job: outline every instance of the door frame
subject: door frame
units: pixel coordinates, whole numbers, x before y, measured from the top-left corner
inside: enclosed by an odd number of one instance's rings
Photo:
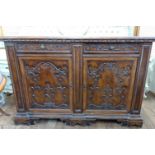
[[[133,92],[134,86],[134,80],[136,77],[136,73],[138,61],[138,59],[137,55],[132,56],[127,54],[123,55],[119,55],[118,53],[115,57],[115,54],[111,55],[101,54],[95,55],[87,55],[83,56],[83,112],[87,114],[117,114],[119,113],[124,114],[128,113],[131,109],[132,103],[132,99],[134,91]],[[133,65],[131,73],[131,80],[129,88],[127,106],[127,110],[107,110],[87,109],[87,69],[87,62],[88,60],[92,60],[109,61],[124,61],[128,60],[129,61],[133,61]]]
[[[26,99],[25,97],[26,103],[26,107],[27,111],[29,111],[35,113],[43,112],[48,113],[58,113],[56,112],[62,113],[66,113],[68,114],[73,113],[73,89],[72,84],[73,84],[72,67],[73,67],[72,60],[72,56],[69,54],[45,54],[47,55],[41,54],[36,54],[38,55],[32,54],[18,54],[19,67],[20,69],[22,82],[23,86],[23,92],[25,93]],[[31,108],[30,105],[30,97],[28,92],[27,79],[26,73],[24,67],[23,60],[26,60],[24,59],[31,60],[61,60],[67,60],[69,65],[69,81],[69,99],[70,103],[69,104],[70,108],[68,109],[44,109],[38,108],[40,109],[35,108]],[[23,75],[24,77],[23,79],[22,77]]]

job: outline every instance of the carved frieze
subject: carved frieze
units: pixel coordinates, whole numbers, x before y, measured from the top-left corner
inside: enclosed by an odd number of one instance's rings
[[[64,51],[65,53],[65,50],[69,50],[71,49],[71,45],[69,44],[57,44],[59,43],[55,44],[42,43],[38,44],[32,43],[31,44],[25,43],[21,44],[17,44],[16,46],[17,50],[24,50],[26,52],[30,50],[40,50],[47,51],[45,50],[50,51]]]
[[[115,51],[113,52],[121,51],[125,51],[123,52],[127,51],[131,51],[138,52],[140,47],[138,44],[85,44],[84,48],[84,52],[95,51]]]

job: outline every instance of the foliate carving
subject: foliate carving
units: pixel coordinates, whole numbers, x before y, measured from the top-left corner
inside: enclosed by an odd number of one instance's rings
[[[117,51],[115,52],[120,51],[133,51],[137,52],[136,51],[138,52],[139,48],[139,45],[137,44],[130,44],[132,45],[128,44],[87,44],[89,45],[85,45],[84,48],[85,52],[90,51]]]
[[[34,82],[39,82],[40,78],[40,73],[41,67],[47,68],[51,69],[55,71],[54,75],[60,82],[62,79],[62,77],[66,75],[68,71],[68,69],[65,65],[62,70],[61,68],[60,68],[54,65],[53,63],[49,62],[41,62],[35,65],[35,66],[30,68],[29,66],[25,66],[25,68],[27,71],[27,73],[31,78]]]
[[[65,93],[66,89],[68,89],[67,87],[63,87],[59,86],[53,87],[48,83],[47,82],[46,86],[42,86],[42,87],[38,85],[37,86],[31,87],[32,95],[33,104],[32,102],[32,108],[59,108],[64,109],[68,108],[68,103],[67,105],[68,100],[68,96]],[[57,91],[61,92],[63,95],[63,100],[64,102],[59,105],[56,104],[54,100],[55,100],[56,93]],[[37,97],[35,93],[35,91],[42,91],[43,93],[42,97],[44,98],[44,102],[43,104],[39,104],[37,101]]]
[[[30,90],[32,102],[31,106],[33,107],[31,108],[59,108],[64,109],[69,108],[69,104],[68,106],[69,100],[68,95],[69,87],[71,87],[71,83],[69,86],[69,81],[66,85],[65,82],[68,78],[68,66],[64,65],[61,67],[56,66],[54,63],[48,61],[46,62],[40,62],[32,66],[25,64],[25,69],[27,73],[28,78],[31,80],[30,83]],[[41,79],[41,78],[43,74],[47,74],[47,72],[50,73],[50,77],[51,76],[48,80],[48,76],[43,79]],[[58,105],[57,102],[59,102],[55,100],[57,100],[56,98],[58,94],[60,99],[61,97],[61,102],[60,100]],[[53,81],[49,81],[52,79],[53,79]]]
[[[122,104],[121,106],[121,104],[114,106],[113,104],[109,103],[105,103],[100,105],[90,104],[88,108],[91,109],[99,109],[112,110],[122,110],[126,109],[126,105]]]
[[[105,62],[103,63],[95,62],[97,65],[97,67],[92,66],[94,65],[89,64],[88,67],[88,82],[89,80],[88,87],[88,109],[98,109],[117,110],[125,110],[127,105],[126,101],[128,86],[125,85],[125,80],[129,79],[132,67],[132,62],[131,62],[127,64],[122,67],[119,64],[119,62]],[[99,95],[97,98],[98,101],[99,99],[98,103],[96,103],[95,98],[95,96]],[[102,85],[100,80],[102,80],[103,78],[104,85]],[[116,105],[116,97],[119,102]],[[107,77],[104,75],[109,74],[110,74],[110,78],[109,76]]]

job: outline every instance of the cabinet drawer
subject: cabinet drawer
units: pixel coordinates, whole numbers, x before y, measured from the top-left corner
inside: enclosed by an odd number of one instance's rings
[[[16,44],[16,46],[17,52],[26,53],[34,53],[32,52],[37,53],[71,53],[71,44],[67,44],[63,43],[65,44],[51,43],[30,43],[32,44],[26,43],[20,43]]]
[[[108,43],[104,44],[97,43],[95,44],[85,44],[84,47],[84,53],[92,53],[90,54],[95,53],[140,53],[141,49],[141,44],[131,44],[133,43],[129,44],[122,43],[120,44],[121,43],[106,44]]]

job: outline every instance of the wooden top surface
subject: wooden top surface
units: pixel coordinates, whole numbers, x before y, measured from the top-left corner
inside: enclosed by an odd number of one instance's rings
[[[24,37],[0,37],[0,41],[9,42],[61,42],[59,43],[64,42],[69,42],[67,43],[74,42],[72,43],[79,42],[153,42],[155,41],[155,37],[111,37],[95,38],[83,38],[85,37],[81,38],[62,38],[58,37],[60,38],[50,37],[26,37],[22,36]]]

